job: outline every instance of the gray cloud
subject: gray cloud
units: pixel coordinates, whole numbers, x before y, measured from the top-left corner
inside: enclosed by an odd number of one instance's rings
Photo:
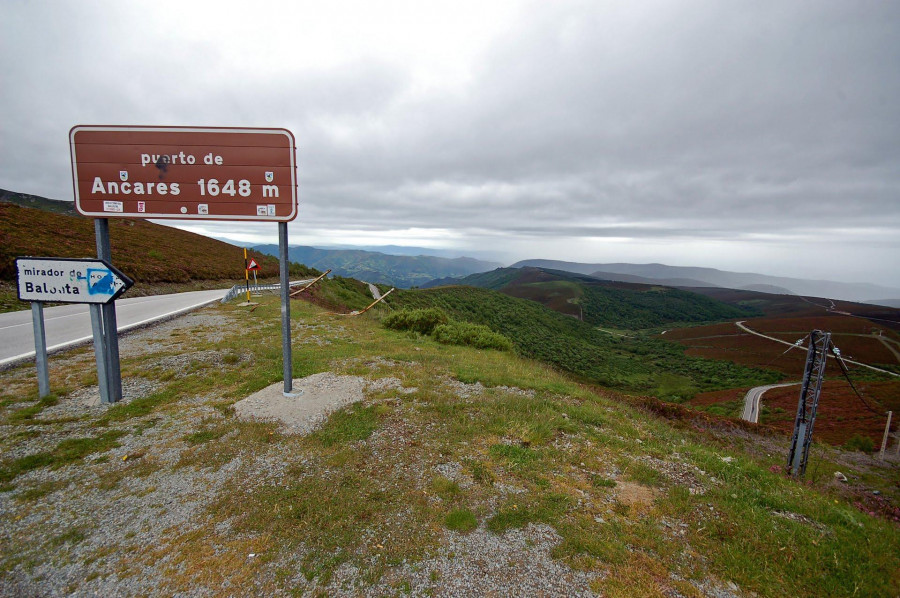
[[[900,244],[900,126],[895,103],[900,94],[900,6],[895,3],[682,2],[646,3],[523,3],[468,66],[468,77],[452,85],[420,89],[411,66],[373,48],[337,66],[307,58],[297,67],[289,54],[235,60],[266,42],[264,38],[230,39],[166,29],[167,14],[179,18],[177,11],[146,17],[155,4],[13,2],[2,25],[0,72],[6,91],[2,100],[0,187],[61,198],[71,197],[66,132],[75,123],[180,124],[289,127],[298,138],[302,227],[313,236],[355,231],[433,230],[442,242],[532,251],[527,257],[624,261],[648,255],[624,244],[596,244],[597,239],[629,239],[646,247],[659,242],[657,261],[721,267],[746,263],[748,248],[759,248],[759,270],[776,274],[825,276],[880,279],[900,285],[893,266]],[[309,5],[277,19],[316,19]],[[703,241],[716,242],[715,252],[696,249]]]

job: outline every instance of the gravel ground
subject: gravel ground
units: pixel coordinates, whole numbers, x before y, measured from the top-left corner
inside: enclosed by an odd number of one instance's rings
[[[498,535],[479,527],[468,535],[444,530],[439,547],[418,561],[394,564],[381,578],[370,579],[352,563],[341,564],[328,579],[309,581],[300,571],[305,551],[299,546],[272,556],[269,565],[253,570],[246,584],[215,578],[215,558],[230,558],[232,544],[251,545],[260,539],[232,533],[230,520],[211,522],[210,506],[229,488],[282,483],[288,469],[304,462],[278,445],[216,463],[216,455],[198,457],[187,438],[227,420],[229,415],[209,404],[216,397],[199,396],[180,401],[177,409],[128,421],[116,448],[94,454],[71,466],[37,468],[15,478],[15,490],[0,493],[0,596],[178,596],[261,595],[293,586],[300,595],[373,596],[402,593],[414,596],[591,596],[590,584],[605,574],[576,571],[550,556],[561,538],[551,526],[533,524]],[[416,388],[404,388],[400,380],[385,374],[398,363],[376,357],[364,362],[372,374],[365,376],[340,376],[325,371],[294,382],[303,400],[281,395],[281,382],[234,404],[237,418],[275,420],[284,434],[303,435],[315,429],[335,410],[356,402],[398,401]],[[185,355],[178,351],[186,335],[216,345],[227,330],[238,328],[227,316],[211,307],[126,335],[119,340],[122,358],[146,356],[148,369],[169,372],[177,379],[195,367],[218,369],[244,361],[246,356],[215,348]],[[47,452],[65,439],[101,435],[106,429],[95,425],[110,407],[100,404],[96,386],[80,386],[41,412],[33,425],[0,425],[5,447],[4,460]],[[415,430],[401,417],[372,434],[373,458],[432,429]],[[400,475],[423,480],[440,474],[466,488],[473,484],[459,462],[438,462],[436,466],[412,463]],[[191,535],[209,539],[206,568],[192,573],[181,557]],[[123,380],[124,404],[157,392],[164,383],[132,374]],[[485,393],[484,386],[448,379],[435,382],[464,401]],[[704,490],[697,471],[671,464],[664,474],[701,494]],[[92,363],[93,355],[83,349],[58,356],[51,365],[59,369]],[[340,325],[326,330],[317,325],[295,324],[294,329],[310,342],[329,342],[323,335],[340,333]],[[632,485],[621,488],[619,499],[639,504],[653,499],[642,488]],[[725,585],[709,581],[697,588],[704,595],[738,596]],[[20,371],[10,383],[9,392],[21,391],[34,381]],[[505,387],[491,390],[529,398],[534,392]],[[500,495],[513,495],[523,490],[498,483]],[[226,444],[240,446],[241,440],[233,430]],[[189,578],[187,585],[172,582],[173,577]],[[259,555],[247,552],[248,564]]]
[[[550,526],[530,524],[522,529],[509,531],[500,536],[479,528],[467,535],[448,532],[446,541],[437,556],[398,567],[376,585],[364,588],[354,587],[359,576],[354,567],[344,566],[336,572],[333,582],[325,588],[330,594],[350,590],[363,596],[382,596],[394,593],[399,580],[406,581],[409,595],[450,597],[463,596],[568,596],[575,597],[596,595],[588,588],[597,575],[575,571],[551,558],[550,551],[561,539]]]

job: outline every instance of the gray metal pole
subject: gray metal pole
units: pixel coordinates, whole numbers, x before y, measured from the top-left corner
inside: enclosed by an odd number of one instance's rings
[[[35,346],[37,377],[38,375],[39,396],[42,398],[50,394],[49,374],[43,311],[43,304],[40,302],[31,302]]]
[[[109,389],[109,380],[107,370],[108,366],[106,346],[106,337],[103,330],[103,318],[101,305],[97,304],[89,304],[94,342],[95,356],[97,367],[98,381],[101,403],[111,403]]]
[[[288,243],[288,223],[279,221],[279,249],[281,293],[282,336],[283,356],[284,393],[289,395],[292,391],[292,383],[293,379],[290,313]]]
[[[118,402],[122,397],[122,390],[116,316],[115,301],[102,305],[103,330],[106,340],[106,356],[108,383],[111,402]],[[108,219],[95,219],[95,229],[97,256],[111,264],[112,262]]]

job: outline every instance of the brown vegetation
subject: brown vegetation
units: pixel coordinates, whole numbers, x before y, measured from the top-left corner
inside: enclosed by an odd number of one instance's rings
[[[900,380],[869,381],[870,371],[850,364],[851,377],[866,402],[859,398],[845,379],[835,360],[830,358],[826,371],[826,380],[821,395],[815,429],[816,439],[841,446],[855,434],[870,437],[876,446],[880,445],[885,423],[885,411],[900,411]],[[897,356],[884,344],[897,345],[897,333],[867,319],[835,314],[807,315],[794,318],[759,318],[745,322],[750,329],[790,342],[802,338],[815,328],[832,331],[834,343],[845,357],[873,365],[898,365]],[[785,381],[799,381],[806,362],[806,348],[790,350],[784,345],[741,331],[732,323],[670,331],[663,337],[686,346],[688,355],[708,358],[729,360],[742,365],[773,369],[785,373]],[[799,394],[799,385],[768,390],[763,398],[762,423],[788,434],[793,428]],[[698,394],[688,403],[699,408],[741,400],[748,389],[742,388]]]
[[[138,219],[110,219],[110,233],[113,264],[138,283],[179,283],[197,280],[236,280],[244,278],[244,260],[241,248],[203,236]],[[19,256],[82,258],[96,256],[94,220],[36,209],[25,208],[2,201],[0,205],[0,280],[15,280],[14,259]],[[260,277],[278,276],[278,259],[253,252],[252,257],[261,265]]]

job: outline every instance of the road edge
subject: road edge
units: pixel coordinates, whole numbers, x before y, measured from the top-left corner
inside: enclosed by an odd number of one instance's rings
[[[118,333],[122,334],[175,318],[210,304],[221,301],[221,297],[202,301],[196,304],[141,321],[122,326],[117,328]],[[47,348],[48,355],[59,353],[66,350],[93,343],[93,336],[87,336],[51,346]],[[10,369],[26,362],[34,360],[35,352],[24,353],[0,361],[0,371]],[[228,291],[223,289],[223,296]]]

